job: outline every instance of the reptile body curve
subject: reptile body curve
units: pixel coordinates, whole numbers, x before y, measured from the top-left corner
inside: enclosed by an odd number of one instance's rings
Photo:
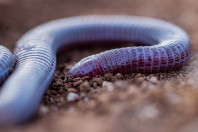
[[[134,41],[146,44],[146,46],[139,46],[127,47],[109,50],[98,54],[92,55],[83,59],[68,71],[68,76],[74,77],[87,75],[92,77],[98,74],[103,74],[107,72],[133,73],[134,72],[146,73],[163,72],[176,69],[183,66],[187,60],[189,60],[191,53],[189,38],[185,31],[173,24],[161,20],[144,17],[117,15],[96,16],[83,16],[54,20],[36,27],[29,31],[20,38],[16,44],[16,47],[14,51],[14,58],[9,51],[2,47],[0,47],[0,66],[1,73],[0,79],[4,80],[7,75],[9,70],[13,65],[16,58],[16,66],[14,71],[4,83],[0,92],[0,124],[14,124],[24,122],[32,116],[36,109],[46,89],[50,84],[56,68],[56,55],[58,50],[62,48],[66,48],[72,45],[78,47],[81,43],[79,42],[110,41]]]

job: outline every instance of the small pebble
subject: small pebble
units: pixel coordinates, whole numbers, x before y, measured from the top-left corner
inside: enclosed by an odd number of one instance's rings
[[[104,75],[105,79],[109,81],[113,79],[113,74],[111,73],[107,73]]]
[[[81,83],[80,87],[80,91],[87,92],[89,90],[90,86],[88,81],[84,81],[86,82]]]
[[[74,88],[75,87],[80,85],[83,81],[81,80],[79,80],[73,83]]]
[[[113,91],[114,90],[113,85],[111,82],[104,81],[102,84],[102,87],[106,87],[109,92]]]
[[[94,82],[98,84],[99,85],[101,85],[103,81],[101,78],[94,78],[93,81]]]
[[[81,78],[79,77],[75,78],[72,80],[75,82],[81,80]]]
[[[79,97],[79,95],[75,93],[70,92],[70,93],[67,94],[67,101],[69,102],[76,101]]]
[[[41,105],[39,108],[39,112],[41,115],[45,115],[49,112],[49,108],[47,106]]]
[[[94,89],[95,88],[97,87],[97,83],[95,81],[93,84]]]
[[[115,76],[119,79],[123,79],[124,77],[121,73],[117,73]]]
[[[158,81],[158,79],[154,76],[152,77],[148,80],[152,83],[156,84]]]

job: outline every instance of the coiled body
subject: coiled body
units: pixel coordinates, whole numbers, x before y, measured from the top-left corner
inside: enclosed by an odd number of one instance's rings
[[[1,85],[6,78],[10,70],[14,65],[15,60],[14,57],[10,51],[6,48],[2,46],[0,46],[0,83]]]
[[[135,41],[144,43],[148,45],[143,47],[129,47],[111,50],[87,57],[76,64],[68,73],[68,75],[73,77],[86,75],[93,76],[109,72],[114,72],[128,73],[135,72],[148,73],[166,71],[180,67],[189,59],[191,51],[190,50],[190,44],[188,36],[182,29],[172,24],[159,20],[142,17],[122,16],[85,16],[83,17],[75,17],[57,20],[41,25],[31,30],[23,36],[17,43],[14,53],[16,57],[17,64],[14,72],[4,84],[0,94],[0,124],[13,123],[18,123],[27,120],[34,112],[44,92],[51,81],[55,70],[56,60],[56,54],[59,48],[70,46],[72,44],[79,44],[79,42],[108,41]]]

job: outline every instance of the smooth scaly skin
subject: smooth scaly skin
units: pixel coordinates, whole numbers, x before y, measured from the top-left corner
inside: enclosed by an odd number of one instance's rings
[[[6,48],[2,46],[0,46],[0,83],[1,85],[6,78],[10,70],[14,65],[15,60],[14,57],[10,51]]]
[[[17,65],[14,72],[4,84],[0,94],[0,124],[13,124],[25,121],[31,116],[37,107],[41,99],[43,94],[50,83],[54,73],[56,64],[56,56],[57,50],[64,46],[65,47],[70,46],[75,43],[77,48],[79,42],[106,41],[135,41],[142,42],[148,45],[143,47],[129,47],[111,50],[87,57],[79,62],[69,71],[68,75],[73,77],[86,75],[93,76],[97,74],[102,74],[106,72],[117,72],[126,73],[135,72],[148,73],[165,71],[174,69],[180,67],[189,59],[191,52],[189,39],[186,33],[178,27],[172,24],[159,20],[142,17],[122,16],[86,16],[82,17],[75,17],[57,20],[44,24],[33,29],[24,35],[22,37],[17,43],[14,53],[17,61]]]

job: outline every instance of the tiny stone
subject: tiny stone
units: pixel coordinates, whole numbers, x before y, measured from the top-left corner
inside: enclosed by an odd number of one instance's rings
[[[113,74],[111,73],[106,73],[105,76],[113,76]]]
[[[79,95],[75,93],[70,92],[70,93],[67,94],[67,101],[70,102],[77,100],[79,97]]]
[[[121,73],[117,73],[116,76],[118,79],[123,79],[123,75]]]
[[[75,87],[79,85],[84,81],[80,80],[73,83],[74,88]]]
[[[89,90],[90,86],[88,81],[83,82],[80,86],[80,91],[84,91],[87,92]]]
[[[104,76],[106,80],[110,80],[108,81],[112,80],[113,76],[113,74],[111,73],[106,73]]]
[[[73,81],[76,82],[82,79],[79,77],[75,78],[74,77]]]
[[[50,98],[50,102],[53,103],[54,103],[54,100],[51,96]]]
[[[158,79],[154,76],[152,77],[148,80],[152,83],[157,83]]]
[[[114,90],[113,85],[111,82],[104,81],[102,84],[102,87],[106,87],[109,92],[113,91]]]
[[[94,89],[95,88],[97,87],[97,83],[95,81],[93,84]]]
[[[49,112],[49,108],[43,105],[42,104],[39,108],[39,112],[41,115],[45,115]]]
[[[93,82],[95,82],[99,85],[101,85],[103,81],[101,78],[95,78],[94,77]]]
[[[142,77],[142,76],[139,72],[136,76],[135,74],[135,78],[137,78]]]

